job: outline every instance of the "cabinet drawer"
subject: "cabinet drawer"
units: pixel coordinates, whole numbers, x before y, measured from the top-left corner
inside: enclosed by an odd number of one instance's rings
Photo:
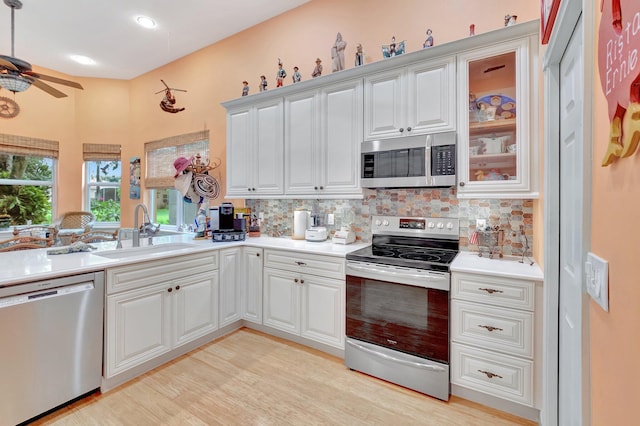
[[[453,343],[451,347],[451,382],[455,384],[529,406],[533,406],[533,362],[505,355],[498,355],[490,352],[468,347],[464,345]]]
[[[156,283],[160,280],[165,281],[182,278],[187,274],[204,273],[218,269],[218,251],[208,251],[210,252],[199,253],[191,255],[168,258],[128,265],[120,267],[109,268],[106,270],[107,294],[111,294],[127,290],[148,286]]]
[[[294,272],[311,274],[330,278],[334,278],[343,280],[345,276],[345,261],[343,258],[286,251],[272,250],[266,249],[264,252],[264,267],[274,268],[286,270]]]
[[[487,349],[492,349],[514,355],[532,358],[533,354],[533,312],[519,311],[503,308],[499,308],[454,300],[451,303],[451,328],[452,340],[459,342],[480,346]]]
[[[519,309],[534,310],[534,298],[535,282],[531,281],[481,275],[461,273],[452,273],[452,281],[451,286],[452,298],[462,299],[470,301]]]

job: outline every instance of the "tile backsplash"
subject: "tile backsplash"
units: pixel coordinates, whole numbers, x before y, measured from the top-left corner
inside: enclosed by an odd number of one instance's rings
[[[451,217],[460,219],[460,250],[477,251],[478,247],[468,241],[475,230],[476,219],[485,219],[489,226],[498,226],[505,231],[502,249],[504,255],[522,256],[523,239],[520,235],[521,224],[529,245],[529,255],[533,246],[533,200],[522,199],[460,200],[456,198],[454,188],[412,188],[410,189],[363,189],[364,198],[356,200],[314,200],[300,199],[246,200],[246,204],[254,213],[263,212],[264,218],[261,232],[273,236],[291,236],[293,212],[298,208],[311,210],[315,207],[321,215],[335,214],[335,225],[326,225],[332,233],[341,223],[346,211],[354,217],[352,226],[359,240],[371,242],[371,216],[378,215],[440,217]]]

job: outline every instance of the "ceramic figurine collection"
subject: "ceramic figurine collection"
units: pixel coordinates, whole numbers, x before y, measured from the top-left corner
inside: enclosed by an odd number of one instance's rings
[[[331,64],[332,72],[340,71],[345,69],[345,51],[347,43],[342,37],[341,33],[338,31],[335,41],[330,50],[332,63]],[[390,43],[382,46],[382,54],[383,58],[389,58],[400,55],[405,53],[405,40],[400,41],[396,41],[396,37],[392,35]],[[276,73],[276,87],[283,87],[287,73],[280,58],[278,58],[278,67]],[[364,65],[365,57],[362,44],[357,43],[354,64],[355,67]],[[422,45],[423,50],[434,46],[434,38],[432,29],[426,29],[426,37]],[[311,74],[312,78],[320,77],[323,71],[322,60],[318,57],[315,62],[315,66]],[[292,83],[294,84],[302,81],[302,75],[299,70],[299,66],[293,66]],[[506,14],[504,17],[504,26],[510,26],[516,24],[517,15]],[[260,75],[259,92],[267,91],[268,83],[265,75]],[[246,80],[242,82],[243,86],[241,96],[247,96],[249,93],[249,86]],[[469,36],[475,35],[475,25],[470,23],[469,30]]]

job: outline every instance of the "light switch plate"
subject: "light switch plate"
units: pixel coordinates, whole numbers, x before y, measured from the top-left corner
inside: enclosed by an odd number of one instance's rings
[[[486,219],[476,219],[476,228],[477,230],[484,229],[486,226]]]
[[[609,309],[608,302],[608,262],[589,251],[585,265],[586,287],[588,293],[607,313]]]

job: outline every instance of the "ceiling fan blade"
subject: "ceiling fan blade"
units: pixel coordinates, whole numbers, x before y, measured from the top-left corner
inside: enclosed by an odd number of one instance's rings
[[[0,66],[14,71],[19,71],[19,69],[13,64],[12,63],[1,58],[0,59]]]
[[[60,84],[78,89],[83,90],[83,86],[78,83],[72,81],[66,80],[59,78],[38,73],[31,71],[25,72],[23,74],[39,79],[54,83]]]
[[[66,94],[62,92],[35,78],[33,78],[25,77],[27,78],[31,81],[33,85],[53,96],[57,98],[62,98],[68,96]]]

